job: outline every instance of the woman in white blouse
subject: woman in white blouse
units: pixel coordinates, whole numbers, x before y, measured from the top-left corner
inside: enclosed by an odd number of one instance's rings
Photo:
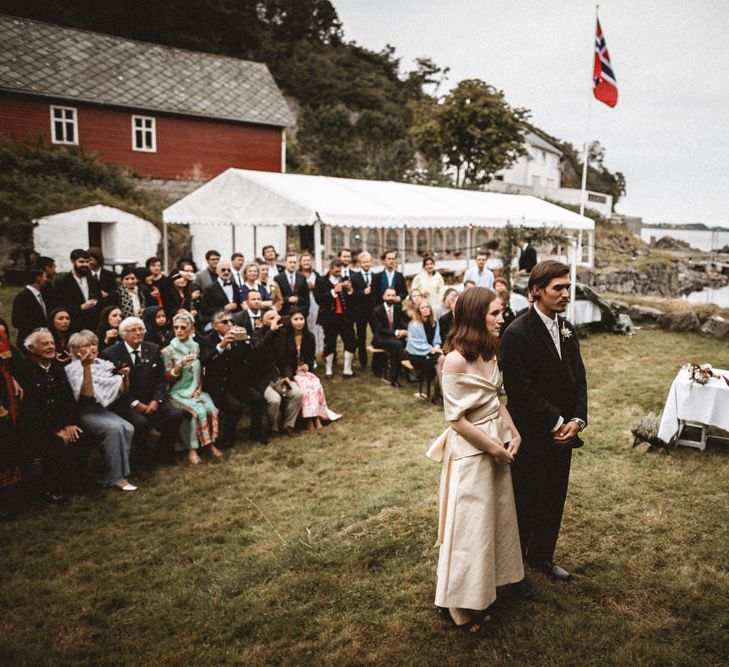
[[[435,260],[430,256],[425,256],[423,259],[421,272],[416,275],[412,282],[411,289],[420,291],[423,297],[429,301],[433,310],[434,310],[442,303],[445,286],[444,279],[435,269]]]

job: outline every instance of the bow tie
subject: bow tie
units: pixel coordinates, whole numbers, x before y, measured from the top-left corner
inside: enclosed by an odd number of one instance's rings
[[[222,284],[225,286],[230,286],[232,283],[230,281],[226,281]]]

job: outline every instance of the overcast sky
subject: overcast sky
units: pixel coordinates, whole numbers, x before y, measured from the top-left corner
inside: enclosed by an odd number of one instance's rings
[[[588,105],[591,109],[589,139],[598,139],[606,150],[606,167],[626,174],[628,195],[616,206],[619,212],[643,217],[646,222],[696,222],[729,225],[729,0],[661,0],[607,0],[600,4],[600,20],[619,87],[619,103],[613,110],[592,98],[591,86],[596,4],[582,0],[332,0],[344,25],[345,37],[375,51],[391,43],[408,71],[417,56],[430,56],[438,65],[451,67],[446,89],[467,78],[479,78],[503,90],[510,105],[530,108],[534,124],[553,135],[581,146],[588,128]]]

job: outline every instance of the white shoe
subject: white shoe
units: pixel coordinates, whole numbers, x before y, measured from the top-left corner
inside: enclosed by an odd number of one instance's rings
[[[135,491],[139,488],[138,487],[129,483],[128,483],[123,486],[119,486],[115,485],[118,490],[126,492],[131,492]]]

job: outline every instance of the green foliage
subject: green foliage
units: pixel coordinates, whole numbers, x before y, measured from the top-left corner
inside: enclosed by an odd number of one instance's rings
[[[481,185],[489,182],[494,171],[511,166],[525,152],[523,144],[528,111],[520,108],[511,108],[506,101],[503,92],[479,80],[462,80],[451,92],[439,101],[430,100],[421,106],[422,114],[411,129],[415,145],[427,158],[432,159],[443,156],[445,169],[455,170],[457,186]]]

